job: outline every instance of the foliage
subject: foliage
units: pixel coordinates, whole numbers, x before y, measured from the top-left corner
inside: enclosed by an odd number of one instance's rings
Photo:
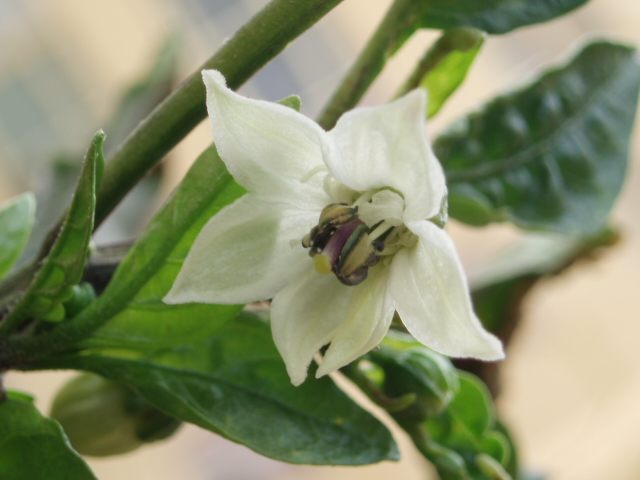
[[[91,234],[139,180],[205,116],[204,88],[198,70],[172,92],[178,48],[173,39],[164,46],[146,77],[124,93],[106,130],[112,137],[103,156],[105,133],[99,131],[91,141],[72,198],[63,216],[46,236],[34,225],[35,197],[28,192],[0,206],[0,377],[7,370],[73,369],[84,372],[61,391],[53,409],[82,453],[103,455],[130,450],[147,441],[169,436],[180,422],[190,422],[266,456],[294,464],[363,465],[400,457],[393,436],[380,421],[356,403],[330,377],[312,378],[318,367],[300,387],[293,387],[270,333],[268,305],[164,304],[163,299],[172,286],[198,234],[211,217],[246,194],[226,168],[214,144],[202,152],[177,188],[124,255],[91,243]],[[616,229],[609,227],[608,217],[626,175],[631,134],[640,86],[640,62],[635,48],[603,40],[586,43],[569,61],[535,77],[528,85],[494,99],[448,128],[434,141],[434,151],[442,163],[448,188],[448,212],[453,219],[476,226],[505,221],[524,231],[536,230],[519,247],[488,263],[486,271],[472,281],[472,295],[480,320],[506,343],[520,319],[524,296],[540,279],[564,272],[570,265],[617,241]],[[419,452],[434,465],[442,480],[526,479],[519,465],[516,446],[500,419],[491,394],[497,391],[488,367],[472,368],[481,378],[454,367],[450,360],[393,329],[377,348],[341,370],[409,434]],[[490,36],[556,18],[582,5],[587,0],[486,0],[396,0],[320,115],[317,123],[328,130],[361,99],[387,62],[418,29],[443,30],[397,93],[424,86],[431,97],[425,117],[434,117],[463,82]],[[29,395],[4,390],[0,386],[0,478],[21,480],[40,478],[79,480],[96,478],[55,420],[40,415]],[[235,90],[341,0],[273,0],[219,49],[203,66],[220,70]],[[58,174],[51,197],[40,204],[40,212],[52,222],[66,199],[62,188],[75,180],[75,167]],[[101,438],[117,423],[127,424],[129,438],[102,449]],[[86,428],[87,397],[94,417],[110,418],[97,429]],[[299,111],[301,99],[292,95],[279,103]],[[446,223],[447,201],[435,223]]]

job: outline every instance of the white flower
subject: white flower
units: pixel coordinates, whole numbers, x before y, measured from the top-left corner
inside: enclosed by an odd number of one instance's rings
[[[305,116],[285,106],[243,97],[228,89],[220,72],[203,71],[207,92],[207,103],[217,149],[233,178],[249,192],[214,216],[200,232],[165,302],[174,304],[191,302],[237,304],[272,298],[271,321],[273,338],[295,386],[304,381],[310,361],[323,346],[329,344],[316,376],[321,376],[342,367],[376,346],[387,332],[395,310],[415,339],[448,356],[496,360],[505,357],[499,339],[485,331],[473,312],[466,280],[451,239],[440,227],[428,220],[438,215],[446,190],[443,172],[425,136],[425,92],[420,88],[387,105],[357,109],[346,113],[329,133]]]

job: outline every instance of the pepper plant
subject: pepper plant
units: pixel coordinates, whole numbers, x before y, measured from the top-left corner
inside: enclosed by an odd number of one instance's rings
[[[277,103],[243,97],[234,91],[341,0],[272,0],[146,116],[105,160],[104,138],[123,124],[107,125],[90,140],[72,201],[52,230],[39,238],[39,249],[18,264],[34,224],[35,200],[28,192],[0,206],[0,372],[69,369],[81,372],[59,391],[48,417],[37,411],[29,394],[0,388],[0,478],[85,480],[96,478],[81,455],[106,456],[131,451],[146,443],[169,438],[182,422],[190,422],[273,459],[296,464],[356,466],[400,458],[390,430],[335,384],[332,374],[338,371],[390,415],[444,480],[525,479],[515,445],[493,404],[495,370],[502,360],[526,293],[540,278],[561,273],[578,259],[615,242],[616,231],[607,218],[624,181],[640,83],[640,62],[635,48],[605,40],[591,40],[572,53],[570,59],[539,74],[528,85],[497,97],[429,141],[425,126],[463,82],[484,42],[520,27],[552,20],[583,5],[587,0],[491,0],[396,0],[315,122],[299,113],[301,99],[293,95]],[[195,161],[184,179],[134,242],[117,248],[91,244],[92,234],[132,188],[209,113],[213,142]],[[450,219],[479,227],[507,221],[531,237],[495,264],[471,290],[445,226]],[[389,58],[421,28],[442,31],[393,98],[378,106],[356,107]],[[146,91],[155,102],[161,69],[154,69]]]

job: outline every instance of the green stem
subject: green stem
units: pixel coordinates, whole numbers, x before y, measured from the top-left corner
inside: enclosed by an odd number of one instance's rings
[[[332,129],[341,115],[355,106],[384,67],[388,58],[397,50],[413,31],[413,10],[415,9],[414,0],[395,0],[363,51],[346,75],[318,119],[318,123],[326,130]]]
[[[240,86],[271,59],[281,52],[291,41],[310,27],[342,0],[273,0],[257,14],[220,48],[217,53],[206,62],[171,94],[133,131],[108,162],[100,186],[96,211],[96,227],[100,224],[141,178],[206,116],[205,92],[200,69],[217,69],[224,75],[230,88],[236,89]]]

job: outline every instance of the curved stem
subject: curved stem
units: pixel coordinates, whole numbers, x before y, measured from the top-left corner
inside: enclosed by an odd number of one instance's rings
[[[413,31],[413,10],[415,9],[414,0],[395,0],[363,51],[350,69],[318,118],[318,123],[326,130],[333,128],[340,116],[345,112],[355,107],[373,81],[382,70],[388,58],[397,50]]]
[[[201,78],[200,69],[217,69],[224,75],[230,88],[236,89],[287,46],[291,41],[311,26],[342,0],[273,0],[247,23],[206,62],[159,105],[126,139],[107,164],[100,186],[96,211],[96,227],[101,223],[120,201],[147,172],[206,116],[205,91]]]

